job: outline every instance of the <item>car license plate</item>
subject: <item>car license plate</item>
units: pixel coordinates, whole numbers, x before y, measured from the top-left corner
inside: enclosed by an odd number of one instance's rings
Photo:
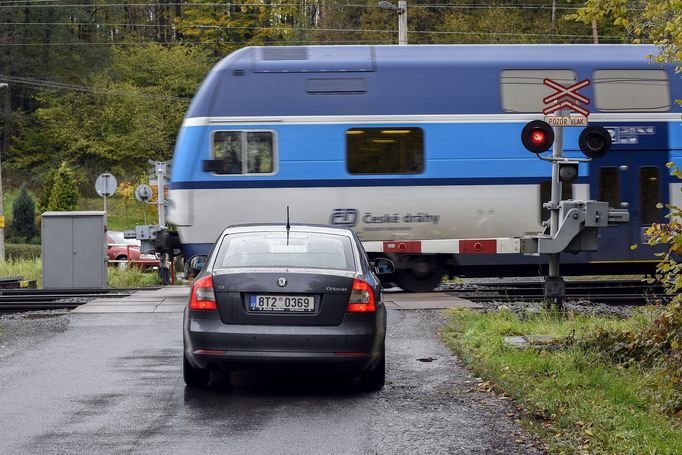
[[[278,295],[251,295],[249,302],[249,310],[254,311],[268,311],[291,312],[311,312],[315,311],[315,300],[313,296]]]

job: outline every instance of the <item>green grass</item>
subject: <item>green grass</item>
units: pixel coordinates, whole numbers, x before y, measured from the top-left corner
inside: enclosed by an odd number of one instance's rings
[[[142,287],[157,286],[161,284],[160,278],[158,272],[145,272],[135,266],[126,270],[121,270],[111,267],[108,270],[108,285],[112,288],[129,288]]]
[[[121,270],[111,267],[108,270],[108,285],[112,288],[129,288],[155,286],[161,285],[158,273],[152,271],[146,272],[134,267],[127,270]],[[33,259],[11,260],[0,262],[0,277],[17,277],[21,276],[27,280],[36,280],[38,287],[42,287],[42,264],[40,258]]]
[[[30,259],[10,259],[4,262],[0,261],[0,277],[22,277],[26,280],[36,280],[40,288],[42,281],[42,264],[39,258],[34,258]]]
[[[134,199],[128,203],[127,211],[123,200],[115,195],[107,200],[107,226],[109,230],[134,230],[136,225],[143,225],[145,213],[147,224],[158,224],[158,219],[156,206],[148,206]],[[79,205],[81,210],[103,210],[103,198],[81,198]]]
[[[521,319],[509,311],[481,313],[464,310],[450,310],[450,321],[443,334],[444,339],[477,374],[493,382],[496,389],[513,397],[524,415],[523,423],[543,440],[551,453],[630,454],[679,454],[682,449],[682,416],[669,416],[662,413],[660,404],[675,394],[673,387],[658,372],[622,367],[605,362],[597,353],[569,347],[559,350],[520,350],[506,346],[502,338],[507,335],[569,335],[573,330],[577,338],[601,329],[613,328],[637,330],[652,319],[651,313],[642,312],[628,319],[615,319],[588,315],[568,317],[546,312]]]

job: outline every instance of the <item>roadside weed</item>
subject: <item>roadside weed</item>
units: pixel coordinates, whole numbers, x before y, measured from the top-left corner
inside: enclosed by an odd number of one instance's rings
[[[561,316],[548,310],[521,317],[509,311],[480,313],[467,310],[449,310],[450,322],[443,333],[444,339],[476,374],[495,384],[494,390],[514,398],[524,417],[522,422],[545,442],[551,453],[629,454],[655,453],[660,454],[678,453],[682,443],[682,416],[666,414],[663,404],[676,396],[676,389],[659,370],[634,365],[626,367],[609,361],[599,352],[581,347],[577,341],[601,330],[641,330],[654,319],[659,310],[645,309],[626,319],[589,315]],[[543,348],[518,349],[504,344],[504,335],[551,335],[568,337],[554,345]]]

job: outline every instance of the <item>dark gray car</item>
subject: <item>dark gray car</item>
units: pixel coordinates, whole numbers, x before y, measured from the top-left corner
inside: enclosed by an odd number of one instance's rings
[[[393,267],[389,260],[379,260],[373,270],[358,238],[350,229],[309,225],[244,225],[227,228],[218,239],[193,285],[189,302],[184,315],[184,381],[190,388],[208,384],[211,369],[236,370],[289,366],[318,368],[324,371],[336,371],[349,374],[360,387],[367,390],[378,390],[384,386],[386,312],[382,299],[381,284],[373,271],[391,272]]]

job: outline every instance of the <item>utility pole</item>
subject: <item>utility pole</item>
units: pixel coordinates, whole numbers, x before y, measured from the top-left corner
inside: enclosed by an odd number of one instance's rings
[[[407,4],[406,0],[399,0],[397,6],[394,4],[384,0],[378,2],[378,7],[382,9],[386,9],[395,12],[398,16],[398,25],[399,45],[408,45],[407,32]]]
[[[595,44],[599,44],[598,30],[597,25],[596,19],[592,19],[591,24],[592,28],[593,42]]]
[[[556,0],[552,0],[551,19],[551,31],[553,34],[556,33]]]
[[[4,128],[2,148],[2,156],[5,156],[8,150],[9,143],[10,121],[10,106],[9,85],[6,83],[0,83],[0,88],[5,88],[4,111]],[[0,261],[5,261],[5,224],[3,196],[2,186],[1,165],[2,157],[0,157]]]
[[[408,45],[407,30],[407,2],[403,0],[398,2],[398,9],[399,31],[399,45]]]

